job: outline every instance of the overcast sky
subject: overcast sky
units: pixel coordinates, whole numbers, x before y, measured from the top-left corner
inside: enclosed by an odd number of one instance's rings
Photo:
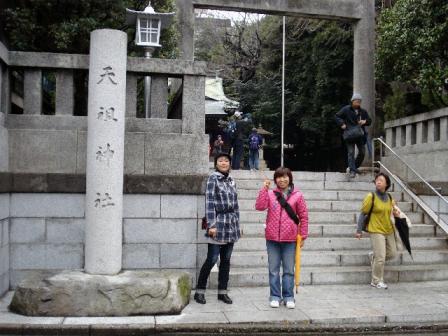
[[[248,20],[253,21],[251,20],[255,21],[260,19],[265,15],[263,14],[254,14],[242,12],[228,11],[206,10],[197,9],[195,13],[201,17],[213,17],[218,18],[229,19],[233,21],[239,21],[243,20],[243,19],[246,14]]]

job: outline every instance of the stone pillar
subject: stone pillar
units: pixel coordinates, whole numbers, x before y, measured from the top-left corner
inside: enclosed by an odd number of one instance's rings
[[[440,141],[443,142],[447,142],[448,140],[448,117],[442,117],[440,120]]]
[[[167,104],[168,98],[168,79],[166,76],[162,76],[153,75],[151,78],[151,99],[150,118],[162,118],[166,119],[168,114],[168,108]]]
[[[185,75],[183,85],[182,114],[182,133],[193,134],[204,134],[205,130],[205,76],[195,76]]]
[[[353,62],[354,70],[353,87],[355,92],[359,92],[363,98],[362,105],[367,111],[372,119],[372,127],[369,128],[369,134],[374,138],[375,120],[375,91],[374,68],[375,36],[375,15],[374,0],[359,0],[363,12],[362,19],[357,22],[354,26],[354,57]]]
[[[176,0],[176,8],[178,26],[178,30],[180,34],[179,43],[178,47],[181,52],[180,58],[186,60],[194,60],[194,35],[195,21],[194,10],[192,0]]]
[[[3,68],[5,67],[1,61],[0,62],[0,112],[4,112],[3,109],[3,81],[4,73]]]
[[[56,98],[55,115],[68,115],[72,116],[74,111],[74,91],[73,70],[58,70],[56,74]]]
[[[410,125],[406,125],[406,141],[405,146],[411,146],[412,144],[412,124],[408,124]]]
[[[416,128],[416,144],[422,144],[423,142],[423,122],[418,122]]]
[[[92,274],[116,274],[121,270],[122,260],[122,220],[124,153],[126,77],[127,47],[127,35],[119,30],[102,29],[91,32],[90,48],[88,114],[87,159],[86,172],[86,218],[85,271]]]
[[[126,117],[136,118],[137,114],[137,83],[138,77],[133,73],[129,73],[127,74],[126,85],[126,114],[125,112]]]
[[[42,71],[39,69],[26,69],[24,72],[24,114],[31,114],[40,115],[42,110]]]
[[[0,92],[0,98],[1,102],[0,109],[3,113],[8,114],[10,113],[11,104],[10,101],[10,85],[9,70],[7,66],[3,66],[5,67],[2,70],[2,89]]]
[[[435,121],[436,120],[432,119],[428,121],[427,139],[427,143],[434,143],[435,137]]]
[[[393,147],[393,132],[392,128],[387,128],[386,131],[386,137],[385,142],[391,147]]]

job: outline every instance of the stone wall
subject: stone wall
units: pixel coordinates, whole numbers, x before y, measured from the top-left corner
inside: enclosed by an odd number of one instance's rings
[[[0,193],[0,296],[9,289],[9,276],[10,278],[9,269],[9,218],[9,214],[10,198],[9,194],[4,193]]]
[[[67,269],[84,269],[84,258],[85,194],[62,194],[12,193],[11,197],[10,220],[10,245],[2,241],[1,264],[2,276],[6,274],[9,267],[6,261],[10,260],[10,285],[13,289],[19,281],[31,273],[44,271],[51,272]],[[190,273],[196,280],[196,271],[205,258],[205,243],[200,225],[200,219],[204,214],[204,195],[162,195],[124,194],[123,243],[123,269],[181,269]],[[3,230],[8,230],[8,212],[3,210],[5,219],[1,222]],[[4,198],[0,198],[0,205],[9,203],[9,196],[5,194]],[[7,232],[3,237],[8,237]]]
[[[386,137],[387,144],[411,166],[415,170],[435,186],[440,185],[442,188],[448,181],[448,148],[448,108],[438,110],[391,121],[385,123]],[[407,172],[403,164],[392,155],[386,151],[386,156],[381,159],[386,166],[403,178],[413,182],[421,181],[411,172]],[[446,194],[448,190],[442,190]]]

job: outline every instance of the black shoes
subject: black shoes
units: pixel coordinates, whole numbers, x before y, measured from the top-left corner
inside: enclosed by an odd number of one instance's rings
[[[227,304],[231,304],[233,303],[230,297],[226,294],[218,294],[218,300],[222,301]]]
[[[204,294],[196,293],[194,295],[194,299],[197,303],[202,304],[206,304],[205,296]]]
[[[205,294],[196,293],[194,295],[194,299],[197,303],[202,304],[206,304]],[[227,304],[232,304],[233,302],[230,297],[226,294],[218,294],[218,296],[217,296],[219,301],[222,301]]]

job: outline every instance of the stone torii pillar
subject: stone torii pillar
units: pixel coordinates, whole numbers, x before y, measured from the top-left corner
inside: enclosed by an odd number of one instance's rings
[[[127,34],[121,31],[108,29],[102,29],[91,32],[89,75],[87,151],[86,194],[85,265],[86,273],[110,275],[117,274],[122,268],[122,224],[124,153],[125,121],[127,47]]]

